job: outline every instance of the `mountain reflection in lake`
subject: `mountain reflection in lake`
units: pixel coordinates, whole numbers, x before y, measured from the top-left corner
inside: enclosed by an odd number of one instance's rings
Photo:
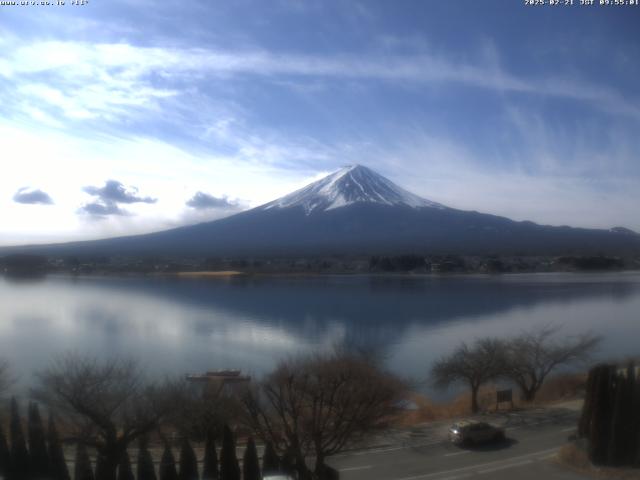
[[[432,361],[462,341],[482,336],[514,334],[532,326],[553,323],[563,326],[562,332],[571,335],[590,330],[605,336],[599,357],[637,355],[640,335],[640,273],[622,274],[561,274],[428,277],[333,276],[329,277],[252,277],[206,280],[159,278],[83,278],[51,277],[38,281],[17,283],[0,278],[0,355],[9,359],[22,385],[27,385],[33,371],[46,366],[54,354],[70,350],[102,356],[131,355],[142,359],[144,365],[153,375],[178,374],[223,368],[240,368],[256,376],[271,369],[280,358],[302,350],[325,348],[337,343],[379,349],[391,369],[417,380],[424,379]]]

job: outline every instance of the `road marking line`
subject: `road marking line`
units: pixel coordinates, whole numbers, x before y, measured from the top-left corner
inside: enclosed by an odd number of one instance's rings
[[[555,453],[558,447],[556,447],[551,449],[535,452],[518,456],[476,465],[472,465],[455,469],[442,471],[419,475],[398,478],[394,480],[411,480],[424,479],[440,475],[478,469],[478,468],[487,467],[501,463],[524,459],[542,455]]]
[[[571,428],[566,428],[561,430],[561,432],[566,432],[575,431],[576,429],[576,427],[569,427]]]
[[[479,470],[478,473],[483,474],[490,473],[519,466],[526,465],[534,462],[532,461],[534,460],[527,459],[529,460],[524,460],[520,462],[512,463],[507,464],[488,469]]]
[[[465,478],[469,478],[472,474],[473,473],[464,473],[466,474],[457,475],[446,477],[441,478],[440,480],[457,480]]]
[[[347,453],[336,455],[333,457],[335,458],[364,455],[389,452],[407,449],[417,448],[422,447],[435,445],[439,444],[446,443],[446,441],[441,440],[418,444],[414,444],[403,446],[386,448],[382,449],[373,449]]]
[[[444,457],[450,457],[465,454],[471,453],[471,451],[462,451],[458,452],[450,453],[444,455]]]
[[[340,472],[353,471],[368,469],[370,469],[374,466],[370,465],[365,465],[367,466],[350,467],[339,469]]]
[[[549,455],[545,456],[537,457],[537,460],[542,461],[550,459],[556,456],[554,455]]]

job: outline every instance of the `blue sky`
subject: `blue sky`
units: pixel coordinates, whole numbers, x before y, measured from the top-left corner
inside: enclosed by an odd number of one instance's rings
[[[0,138],[3,148],[0,182],[0,244],[58,241],[145,232],[219,217],[267,202],[347,164],[363,163],[417,194],[449,206],[547,223],[606,228],[621,225],[640,230],[640,134],[640,28],[640,7],[526,6],[521,1],[246,1],[161,2],[144,0],[91,0],[85,6],[0,6]]]

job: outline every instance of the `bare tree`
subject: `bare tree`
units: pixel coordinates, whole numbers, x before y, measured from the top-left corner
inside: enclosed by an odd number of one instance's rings
[[[127,447],[132,441],[156,428],[173,404],[171,397],[163,387],[146,382],[136,362],[130,359],[117,359],[101,362],[93,358],[74,354],[58,357],[49,368],[38,373],[39,384],[34,391],[34,395],[54,410],[64,413],[75,429],[74,440],[81,444],[95,449],[99,457],[101,468],[95,475],[102,480],[115,480],[117,467]]]
[[[559,366],[571,364],[587,360],[601,341],[601,337],[588,333],[574,337],[561,338],[560,331],[558,327],[548,325],[530,330],[506,342],[507,361],[505,363],[505,375],[516,383],[521,391],[522,399],[526,401],[532,401],[550,373]]]
[[[244,399],[248,424],[265,442],[270,442],[282,453],[291,456],[300,480],[322,475],[326,468],[325,461],[328,456],[338,453],[351,444],[387,427],[405,391],[405,386],[400,380],[363,356],[338,350],[329,354],[306,355],[282,362],[256,389],[248,392]],[[314,473],[309,469],[305,460],[309,455],[315,458]]]
[[[471,346],[463,342],[456,348],[453,353],[436,361],[431,370],[431,378],[434,385],[439,388],[447,388],[452,384],[462,382],[468,384],[471,390],[471,411],[476,414],[479,410],[478,399],[478,392],[480,387],[487,382],[498,377],[503,371],[505,360],[505,351],[504,344],[501,340],[493,338],[477,339]]]

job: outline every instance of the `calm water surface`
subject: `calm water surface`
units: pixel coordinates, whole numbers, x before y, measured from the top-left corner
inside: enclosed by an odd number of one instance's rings
[[[605,339],[598,356],[605,358],[640,353],[640,273],[615,274],[556,274],[431,277],[335,277],[279,278],[275,277],[202,280],[184,280],[164,278],[81,278],[53,277],[31,282],[16,282],[0,278],[0,355],[10,360],[22,386],[27,385],[34,371],[44,367],[55,354],[70,350],[102,356],[135,355],[153,374],[183,374],[223,368],[240,368],[256,375],[269,371],[280,358],[299,351],[323,348],[340,342],[376,348],[384,353],[391,370],[422,380],[434,359],[450,351],[458,342],[481,336],[514,334],[533,326],[551,323],[561,325],[563,334],[573,335],[589,330],[602,334]]]

